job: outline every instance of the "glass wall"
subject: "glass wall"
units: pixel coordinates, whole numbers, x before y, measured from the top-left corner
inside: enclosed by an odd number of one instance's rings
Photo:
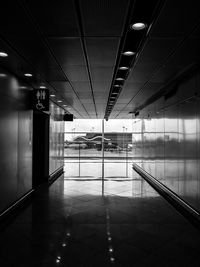
[[[50,112],[49,141],[49,175],[51,175],[64,165],[64,123],[63,118],[64,110],[52,102],[50,102]]]
[[[102,179],[102,174],[107,179],[128,177],[132,172],[131,164],[132,164],[132,120],[114,120],[104,121],[104,136],[102,133],[102,120],[75,120],[72,122],[66,122],[65,127],[65,148],[66,176],[71,177],[83,177],[87,178],[92,177],[98,179]],[[104,159],[103,166],[102,165],[102,158]]]
[[[178,85],[176,94],[172,97],[159,100],[142,111],[144,115],[144,119],[133,119],[133,157],[134,161],[139,158],[138,164],[149,173],[158,179],[181,197],[196,209],[200,210],[200,99],[198,91],[200,83],[199,74],[194,74],[193,76]]]

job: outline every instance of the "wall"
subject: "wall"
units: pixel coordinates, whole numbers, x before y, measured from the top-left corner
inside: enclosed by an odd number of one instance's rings
[[[200,210],[200,124],[200,99],[199,95],[200,75],[197,71],[177,85],[176,92],[172,97],[165,99],[164,98],[158,100],[142,111],[143,120],[137,120],[133,119],[133,156],[140,166],[171,189],[196,209]]]
[[[32,188],[32,112],[29,108],[27,99],[28,89],[20,85],[18,80],[11,75],[0,69],[0,212],[6,208],[26,193]]]
[[[54,103],[50,101],[50,121],[49,142],[49,176],[53,173],[58,169],[64,165],[64,123],[62,115],[64,114],[64,110],[59,107]]]

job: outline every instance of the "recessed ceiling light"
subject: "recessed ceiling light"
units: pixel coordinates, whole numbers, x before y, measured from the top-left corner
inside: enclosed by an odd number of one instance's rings
[[[32,77],[33,75],[30,73],[25,73],[24,76],[28,77]]]
[[[130,26],[132,28],[130,29],[137,30],[141,30],[147,27],[147,24],[140,22],[139,23],[135,23]]]
[[[61,100],[56,101],[60,103],[63,101]]]
[[[41,85],[39,88],[42,89],[46,89],[46,86]]]
[[[120,70],[128,70],[128,67],[124,66],[119,67]]]
[[[66,107],[68,106],[64,104],[63,106]]]
[[[120,85],[113,85],[116,87],[120,87]]]
[[[118,78],[115,80],[121,81],[125,79],[119,77],[120,78]]]
[[[55,94],[50,94],[50,97],[55,97]]]
[[[127,56],[131,56],[135,54],[135,52],[131,51],[125,51],[124,53],[123,51],[123,55]]]
[[[8,54],[2,51],[0,51],[0,57],[7,57],[8,55]]]

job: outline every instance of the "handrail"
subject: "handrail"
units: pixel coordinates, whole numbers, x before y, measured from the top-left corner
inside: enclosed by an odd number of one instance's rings
[[[188,203],[179,196],[174,192],[151,175],[135,163],[133,163],[133,169],[151,185],[157,192],[161,195],[171,204],[185,217],[193,224],[197,227],[200,228],[200,213]]]

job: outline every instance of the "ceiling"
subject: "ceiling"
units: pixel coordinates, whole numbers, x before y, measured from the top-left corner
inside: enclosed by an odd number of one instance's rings
[[[38,88],[42,85],[47,87],[54,96],[52,100],[56,102],[60,100],[59,104],[68,112],[80,119],[121,119],[130,117],[129,113],[148,103],[148,99],[161,89],[170,81],[186,69],[199,62],[200,28],[198,1],[191,0],[190,2],[183,0],[170,1],[120,0],[66,0],[52,1],[42,0],[38,1],[28,0],[8,1],[1,3],[0,32],[0,51],[5,51],[10,55],[6,58],[0,58],[0,65],[16,75],[32,88]],[[130,25],[135,22],[145,22],[147,27],[140,31],[131,30]],[[135,52],[134,56],[127,57],[122,53],[128,49]],[[119,66],[128,65],[128,70],[119,71]],[[33,77],[24,77],[24,73],[32,73]],[[119,86],[117,94],[113,94],[116,84]],[[124,80],[117,82],[116,78],[123,76]]]

